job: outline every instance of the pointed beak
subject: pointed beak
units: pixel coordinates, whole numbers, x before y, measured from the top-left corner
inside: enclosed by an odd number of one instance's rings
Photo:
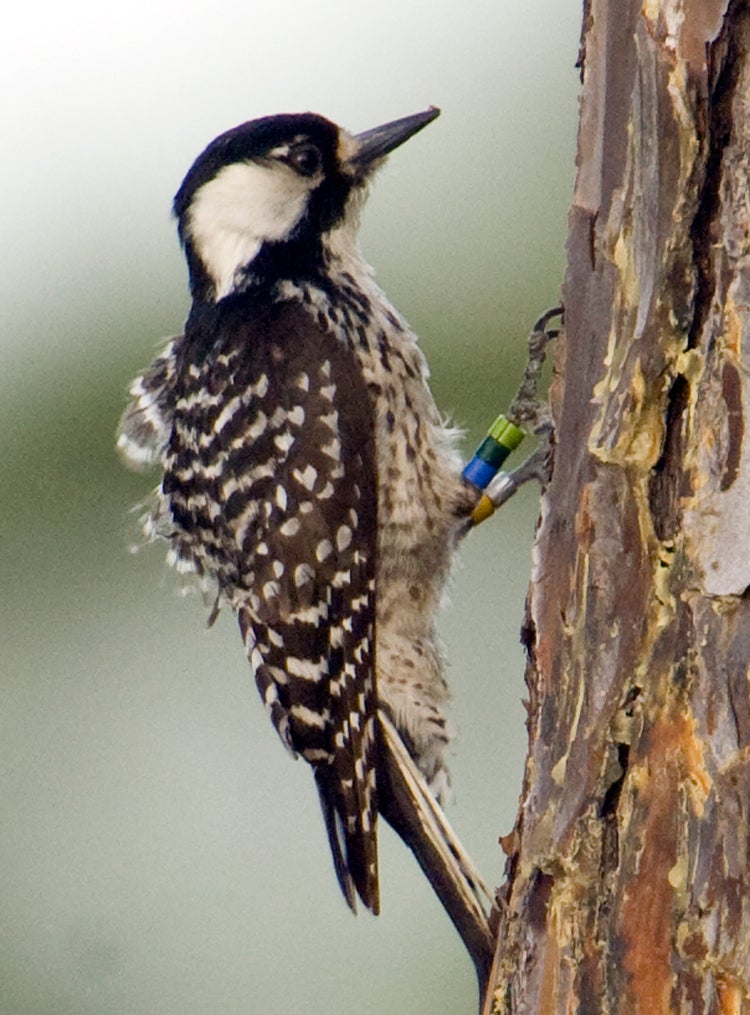
[[[349,167],[358,175],[366,175],[376,162],[383,158],[439,116],[440,110],[433,106],[424,111],[385,124],[353,136],[354,148],[348,159]]]

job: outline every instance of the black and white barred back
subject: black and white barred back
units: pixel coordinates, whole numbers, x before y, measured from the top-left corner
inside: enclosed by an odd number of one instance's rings
[[[462,480],[452,433],[443,427],[426,383],[426,367],[414,337],[379,290],[355,247],[356,226],[364,181],[384,152],[363,155],[373,132],[354,138],[320,118],[308,114],[256,121],[221,137],[197,160],[175,201],[195,299],[185,330],[131,387],[133,399],[122,420],[118,446],[135,466],[155,461],[164,469],[148,531],[168,537],[173,564],[215,583],[221,598],[235,610],[261,695],[284,745],[310,762],[315,772],[339,883],[353,909],[356,893],[373,912],[378,912],[377,813],[384,813],[414,849],[421,832],[404,831],[402,795],[421,797],[425,778],[438,798],[448,785],[443,752],[450,738],[443,709],[448,697],[435,623],[459,528],[477,496]],[[434,800],[420,800],[439,853],[455,864],[460,851]],[[231,204],[244,185],[266,190],[249,201],[265,232],[248,235],[246,208],[237,215],[244,228],[232,231]],[[286,185],[294,209],[282,229],[283,212],[268,212],[268,202],[279,199]],[[460,875],[477,895],[468,863],[459,858]]]

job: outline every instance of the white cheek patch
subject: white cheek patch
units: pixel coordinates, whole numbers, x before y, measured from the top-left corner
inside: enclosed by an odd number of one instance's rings
[[[224,166],[215,177],[199,188],[192,200],[188,217],[188,234],[215,287],[217,301],[232,291],[237,272],[252,261],[265,241],[278,241],[289,235],[302,217],[311,191],[319,181],[318,177],[304,178],[279,162],[268,163],[242,162]]]

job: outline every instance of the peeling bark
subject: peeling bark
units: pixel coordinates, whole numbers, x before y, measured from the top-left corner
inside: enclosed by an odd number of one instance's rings
[[[576,189],[571,213],[565,286],[566,334],[557,341],[557,374],[550,397],[558,435],[554,475],[543,499],[524,636],[528,651],[529,750],[517,826],[503,841],[508,855],[507,880],[500,892],[499,946],[484,1012],[497,1015],[702,1013],[720,1015],[750,1011],[750,443],[745,437],[750,406],[750,23],[748,3],[717,0],[590,0],[585,6],[581,58],[583,81]]]

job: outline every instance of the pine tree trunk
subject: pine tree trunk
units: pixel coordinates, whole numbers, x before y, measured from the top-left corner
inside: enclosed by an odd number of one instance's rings
[[[550,397],[558,433],[553,477],[543,498],[525,631],[528,650],[529,752],[517,826],[503,841],[508,857],[496,960],[485,1012],[532,1015],[705,1013],[731,1015],[750,1011],[750,531],[750,446],[744,432],[750,399],[750,14],[747,3],[699,0],[590,0],[585,9],[582,52],[583,80],[577,180],[571,217],[564,296],[566,333],[556,342],[557,374]]]

